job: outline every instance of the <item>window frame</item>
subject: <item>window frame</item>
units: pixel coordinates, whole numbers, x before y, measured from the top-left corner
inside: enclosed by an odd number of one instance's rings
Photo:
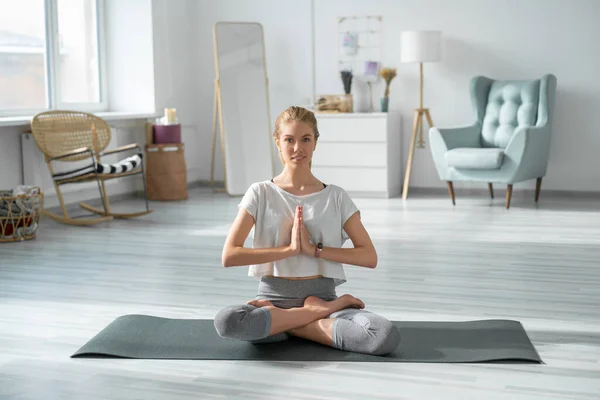
[[[14,110],[0,109],[0,117],[9,117],[33,115],[45,111],[59,109],[75,110],[89,112],[99,112],[108,111],[107,81],[106,76],[107,67],[106,58],[105,13],[105,0],[96,0],[96,29],[98,52],[99,102],[78,103],[62,102],[61,97],[59,80],[59,63],[58,6],[58,0],[44,0],[45,30],[46,35],[45,46],[44,68],[46,76],[46,107],[42,109],[20,109]]]

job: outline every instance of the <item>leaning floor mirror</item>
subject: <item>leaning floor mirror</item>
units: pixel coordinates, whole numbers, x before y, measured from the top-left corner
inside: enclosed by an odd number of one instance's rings
[[[261,24],[246,22],[218,22],[213,27],[216,77],[215,84],[215,97],[213,123],[213,142],[211,168],[211,185],[214,189],[215,152],[218,126],[220,133],[220,138],[224,164],[225,190],[229,195],[236,196],[243,195],[252,183],[269,179],[274,176],[273,166],[272,135],[269,106],[268,84],[263,29]]]

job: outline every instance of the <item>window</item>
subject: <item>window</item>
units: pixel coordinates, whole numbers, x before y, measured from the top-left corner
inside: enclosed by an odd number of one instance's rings
[[[47,109],[65,108],[89,111],[101,111],[107,108],[103,86],[104,80],[101,0],[0,0],[0,10],[4,10],[0,15],[0,115],[27,115]]]
[[[10,10],[0,13],[0,112],[21,110],[40,109],[47,107],[47,76],[45,72],[46,46],[45,17],[44,0],[23,0],[16,2],[9,0],[0,0],[0,10]]]

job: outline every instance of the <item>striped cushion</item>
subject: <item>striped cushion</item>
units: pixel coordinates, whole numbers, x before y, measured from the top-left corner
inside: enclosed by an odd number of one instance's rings
[[[139,153],[124,159],[116,163],[112,164],[105,164],[99,163],[97,166],[97,172],[100,174],[117,174],[127,172],[132,170],[141,165],[142,159],[142,153]]]
[[[143,153],[139,153],[114,163],[110,164],[98,163],[97,165],[91,164],[80,167],[76,169],[53,174],[52,177],[54,181],[60,181],[74,178],[92,173],[96,173],[104,175],[118,174],[131,171],[141,166]]]
[[[96,169],[94,164],[90,164],[73,170],[69,170],[62,172],[53,174],[52,177],[54,181],[59,181],[66,180],[74,178],[95,172]]]

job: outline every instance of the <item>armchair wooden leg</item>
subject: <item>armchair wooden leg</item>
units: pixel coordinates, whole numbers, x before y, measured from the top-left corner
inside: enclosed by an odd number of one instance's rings
[[[507,188],[506,197],[506,208],[507,210],[510,206],[511,199],[513,186],[512,184],[508,184]]]
[[[542,177],[538,178],[537,177],[536,185],[535,196],[535,200],[536,204],[538,202],[541,188],[542,181]]]
[[[494,198],[493,186],[492,183],[488,183],[490,195],[493,200]]]
[[[455,205],[455,195],[453,187],[453,183],[450,181],[447,182],[448,187],[448,191],[450,195],[453,205]]]

